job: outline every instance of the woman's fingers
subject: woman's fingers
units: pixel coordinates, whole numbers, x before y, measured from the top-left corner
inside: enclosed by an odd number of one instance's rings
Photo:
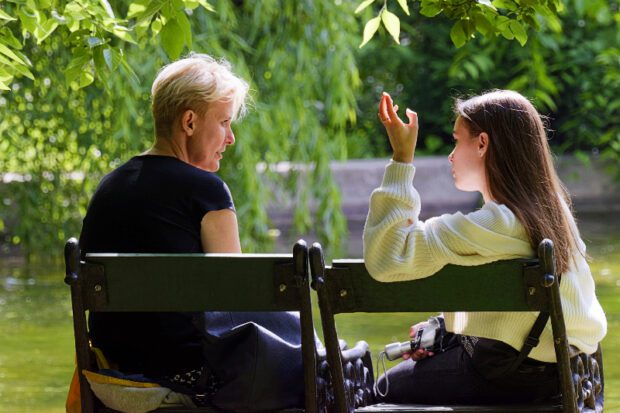
[[[384,92],[380,101],[378,115],[381,121],[385,123],[389,121],[389,116],[387,110],[387,94]]]
[[[406,110],[406,116],[408,117],[409,121],[408,125],[406,126],[413,127],[417,127],[418,125],[418,120],[417,113],[408,108]]]
[[[387,112],[391,121],[399,120],[398,115],[397,115],[391,98],[388,94],[384,92],[387,98],[386,107],[387,105]]]

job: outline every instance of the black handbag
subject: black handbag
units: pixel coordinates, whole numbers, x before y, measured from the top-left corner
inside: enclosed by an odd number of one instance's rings
[[[203,336],[203,347],[206,371],[216,378],[218,385],[211,398],[211,404],[218,408],[235,411],[269,411],[288,408],[302,407],[304,402],[304,387],[299,314],[292,312],[206,312],[196,317],[196,324]]]

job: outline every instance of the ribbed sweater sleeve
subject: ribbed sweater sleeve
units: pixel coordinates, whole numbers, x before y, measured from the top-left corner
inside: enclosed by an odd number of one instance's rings
[[[421,205],[420,196],[412,184],[415,173],[415,166],[392,161],[387,165],[381,186],[371,194],[369,213],[365,225],[363,238],[365,263],[370,274],[379,281],[400,281],[421,278],[434,274],[447,264],[470,265],[478,265],[497,260],[532,256],[533,252],[522,227],[517,224],[516,218],[508,208],[491,202],[486,204],[482,209],[468,214],[457,213],[444,215],[430,219],[425,222],[419,220]]]

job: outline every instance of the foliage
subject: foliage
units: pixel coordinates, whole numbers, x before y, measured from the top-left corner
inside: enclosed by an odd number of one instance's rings
[[[355,93],[359,80],[354,56],[357,34],[341,28],[354,27],[352,14],[342,11],[330,12],[335,6],[329,0],[293,2],[285,0],[260,1],[260,8],[249,2],[239,6],[233,1],[217,2],[217,20],[200,7],[188,15],[193,34],[192,43],[195,50],[227,58],[240,75],[251,80],[255,104],[254,110],[235,127],[238,142],[227,154],[221,173],[231,188],[237,207],[244,250],[252,251],[268,249],[270,224],[265,211],[279,192],[288,190],[293,195],[297,232],[314,231],[322,242],[337,248],[346,231],[346,223],[341,211],[339,192],[331,176],[329,161],[346,157],[345,127],[355,120]],[[10,243],[21,245],[26,252],[56,251],[66,237],[78,233],[87,202],[101,176],[151,145],[153,133],[149,111],[149,88],[157,70],[169,60],[157,37],[126,48],[123,54],[128,69],[123,73],[123,66],[105,76],[95,76],[92,84],[83,89],[77,79],[66,82],[63,71],[53,69],[69,67],[76,56],[65,47],[72,34],[67,30],[39,44],[31,38],[24,41],[23,55],[37,56],[32,69],[34,80],[24,77],[13,80],[11,93],[3,93],[0,102],[4,115],[0,120],[0,170],[18,173],[27,182],[13,182],[2,187],[1,220]],[[284,161],[308,165],[308,171],[283,176],[266,168],[271,178],[277,178],[281,185],[270,190],[257,172],[257,164],[272,165]],[[293,19],[301,19],[305,24],[291,26],[286,23]]]
[[[616,161],[620,160],[620,125],[616,120],[620,118],[620,39],[618,2],[571,0],[565,2],[565,11],[561,16],[563,31],[548,21],[542,23],[540,31],[529,33],[530,41],[523,47],[513,42],[498,41],[494,39],[477,39],[457,50],[445,40],[453,22],[443,18],[432,21],[420,21],[413,25],[405,24],[400,42],[408,47],[391,46],[386,38],[380,38],[366,46],[360,59],[361,77],[366,86],[358,100],[360,113],[375,114],[379,92],[389,90],[403,108],[408,106],[418,111],[420,118],[422,151],[426,153],[446,153],[451,145],[452,119],[452,97],[475,93],[494,88],[515,89],[532,98],[541,112],[548,115],[552,141],[559,152],[576,152],[585,162],[592,154]],[[382,131],[373,117],[362,121],[356,131],[369,152],[375,153],[387,150]],[[350,152],[357,156],[369,156],[362,152]]]
[[[9,90],[9,85],[15,76],[24,76],[33,79],[31,58],[35,56],[22,52],[30,40],[41,46],[49,38],[62,38],[62,47],[72,51],[72,59],[64,68],[67,82],[76,82],[81,88],[90,85],[96,77],[104,78],[109,76],[121,66],[127,71],[132,72],[124,57],[122,45],[142,43],[152,37],[158,40],[171,59],[177,58],[185,46],[192,49],[192,38],[188,13],[199,9],[214,10],[206,0],[135,0],[124,10],[114,10],[107,0],[6,0],[0,10],[0,90]]]
[[[106,0],[10,0],[0,6],[0,85],[11,88],[0,95],[0,170],[24,181],[0,185],[0,231],[9,243],[22,246],[25,252],[57,251],[66,237],[78,233],[87,202],[101,176],[150,145],[153,133],[149,110],[149,87],[159,67],[191,49],[227,58],[239,74],[252,81],[255,109],[235,127],[238,142],[227,154],[221,173],[235,196],[245,251],[267,250],[271,239],[267,207],[292,197],[296,234],[313,230],[334,252],[347,230],[340,206],[340,196],[328,166],[330,160],[387,155],[387,142],[374,115],[380,91],[389,90],[402,107],[409,106],[420,112],[422,153],[443,153],[451,143],[451,96],[498,87],[515,88],[534,98],[539,109],[551,115],[555,138],[565,150],[591,150],[610,159],[620,159],[620,127],[616,121],[620,105],[620,62],[618,2],[568,0],[561,21],[540,11],[540,4],[559,9],[561,3],[532,0],[508,0],[488,2],[460,1],[398,1],[413,17],[399,19],[398,46],[387,36],[378,36],[359,49],[362,28],[356,22],[354,1],[308,0],[220,1],[211,6],[204,1],[144,0],[109,5]],[[529,42],[504,42],[507,33],[483,32],[474,19],[481,12],[522,22]],[[455,49],[454,20],[485,35],[472,39],[469,29],[464,30],[466,43]],[[433,18],[426,18],[431,4],[443,7]],[[370,18],[378,2],[370,2],[363,15]],[[394,18],[383,15],[383,24],[393,24]],[[398,13],[393,1],[382,2]],[[265,185],[265,176],[278,185]]]
[[[562,0],[474,0],[470,1],[456,0],[419,0],[419,14],[429,18],[441,16],[453,21],[449,36],[456,47],[461,47],[476,36],[476,31],[487,38],[501,36],[509,40],[517,40],[522,47],[528,40],[527,30],[531,28],[537,30],[541,27],[540,19],[559,28],[560,24],[556,14],[562,11],[563,5]],[[368,43],[373,37],[381,24],[393,38],[396,43],[400,43],[401,22],[398,16],[388,9],[388,1],[384,0],[376,16],[369,19],[365,25],[361,47]],[[397,0],[398,6],[407,16],[411,16],[409,3],[417,4],[416,0]],[[372,0],[363,0],[354,13],[359,13],[380,1]],[[396,3],[391,0],[390,4]]]

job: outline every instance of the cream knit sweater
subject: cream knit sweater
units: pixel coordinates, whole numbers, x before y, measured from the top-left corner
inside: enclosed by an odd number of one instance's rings
[[[412,184],[416,168],[412,165],[391,161],[386,169],[382,185],[371,194],[370,207],[364,230],[364,257],[366,266],[370,274],[379,281],[390,282],[409,280],[430,276],[448,264],[471,266],[500,260],[534,256],[525,229],[507,206],[488,201],[481,209],[468,214],[456,213],[432,218],[424,222],[419,220],[421,204],[419,195]],[[595,287],[588,264],[582,255],[576,251],[570,269],[562,275],[560,288],[564,315],[569,343],[587,353],[593,353],[606,333],[607,325],[605,315],[595,295]],[[458,312],[444,314],[447,330],[457,333],[501,340],[519,351],[538,314],[534,312]],[[540,344],[532,350],[529,357],[546,362],[556,362],[550,321],[540,337]],[[573,232],[578,235],[578,231],[569,210],[565,207]],[[581,247],[585,252],[585,246],[577,235]]]

